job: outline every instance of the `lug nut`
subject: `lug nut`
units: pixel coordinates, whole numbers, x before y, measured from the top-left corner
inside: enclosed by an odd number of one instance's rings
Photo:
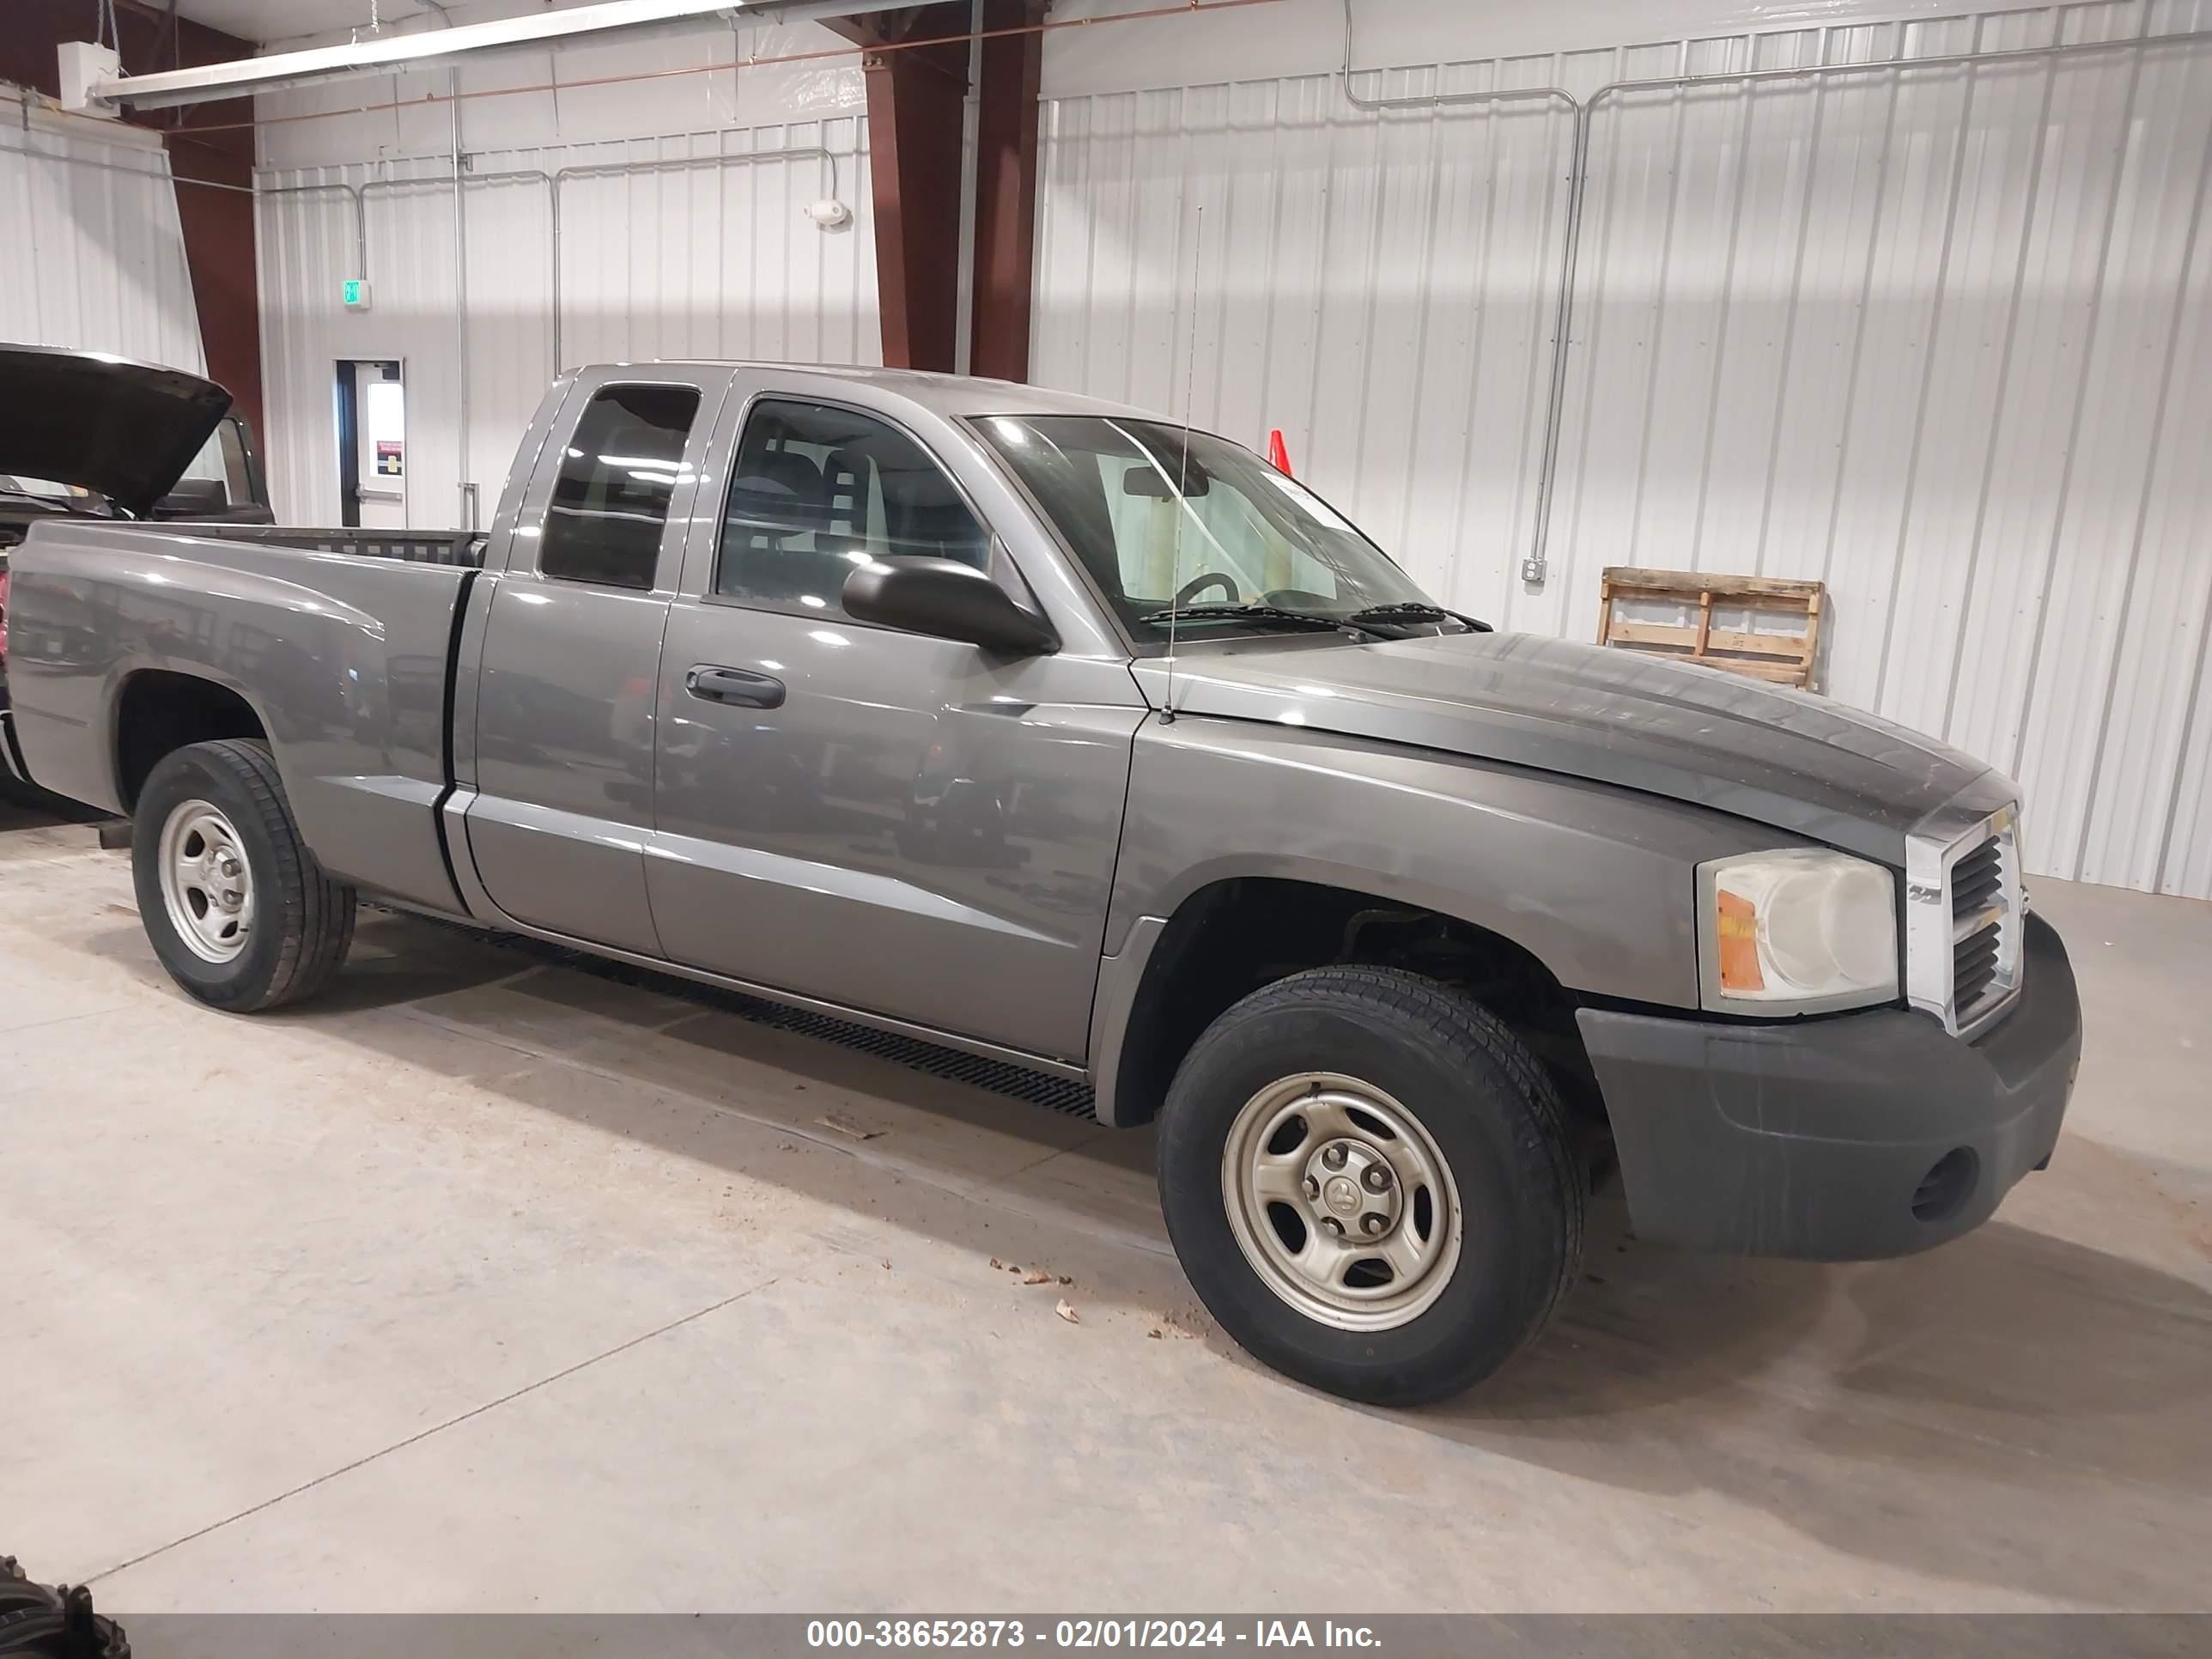
[[[1323,1218],[1322,1223],[1323,1229],[1334,1237],[1342,1237],[1345,1230],[1341,1222],[1332,1216]]]
[[[1363,1177],[1364,1185],[1370,1190],[1379,1192],[1387,1189],[1392,1182],[1389,1165],[1380,1163],[1370,1164]]]
[[[1329,1146],[1323,1150],[1322,1159],[1325,1164],[1333,1169],[1341,1169],[1347,1162],[1347,1152],[1341,1144]]]
[[[1310,1175],[1303,1178],[1301,1185],[1304,1194],[1308,1200],[1316,1200],[1319,1197],[1320,1187],[1317,1179]]]
[[[1364,1216],[1362,1221],[1363,1231],[1370,1236],[1381,1233],[1387,1224],[1387,1218],[1380,1213],[1370,1212]]]

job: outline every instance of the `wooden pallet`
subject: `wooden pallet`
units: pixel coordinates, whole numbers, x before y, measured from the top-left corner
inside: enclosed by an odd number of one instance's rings
[[[1612,566],[1603,570],[1599,644],[1663,655],[1775,683],[1809,689],[1817,667],[1826,586],[1817,581]],[[1662,622],[1631,618],[1620,608],[1635,601],[1688,612],[1686,622]],[[1715,610],[1748,611],[1747,627],[1717,626]],[[1760,625],[1769,619],[1790,624],[1778,627]]]

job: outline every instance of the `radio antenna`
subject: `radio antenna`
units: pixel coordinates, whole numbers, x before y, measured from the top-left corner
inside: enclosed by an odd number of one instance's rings
[[[1190,317],[1187,337],[1185,392],[1181,453],[1179,457],[1174,540],[1171,551],[1171,592],[1168,617],[1169,638],[1162,723],[1171,723],[1175,718],[1174,678],[1176,657],[1177,617],[1182,590],[1180,557],[1185,516],[1190,512],[1186,494],[1194,416],[1195,342],[1198,320],[1200,280],[1202,266],[1204,204],[1200,203],[1196,209]]]

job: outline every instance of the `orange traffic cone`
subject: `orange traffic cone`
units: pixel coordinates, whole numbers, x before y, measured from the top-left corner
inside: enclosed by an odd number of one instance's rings
[[[1282,430],[1279,428],[1270,431],[1268,448],[1268,460],[1274,468],[1286,476],[1292,476],[1292,471]]]

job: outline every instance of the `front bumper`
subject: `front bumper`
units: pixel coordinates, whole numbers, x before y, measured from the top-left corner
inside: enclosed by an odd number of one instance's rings
[[[2031,914],[2025,930],[2025,979],[2019,1003],[1975,1042],[1960,1041],[1927,1015],[1888,1008],[1781,1025],[1731,1024],[1584,1009],[1577,1018],[1611,1120],[1632,1220],[1639,1237],[1673,1245],[1742,1255],[1844,1260],[1901,1255],[1939,1243],[1981,1224],[2021,1176],[2046,1162],[2057,1139],[2081,1049],[2080,1006],[2069,962],[2056,931]]]

